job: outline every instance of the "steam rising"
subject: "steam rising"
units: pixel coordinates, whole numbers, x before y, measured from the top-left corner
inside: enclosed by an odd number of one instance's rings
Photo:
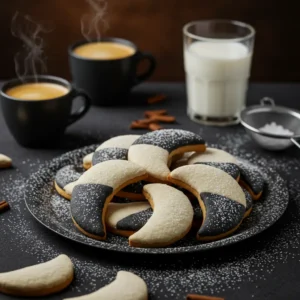
[[[11,28],[12,35],[20,39],[23,43],[23,49],[15,55],[14,59],[15,65],[15,69],[17,77],[22,81],[23,81],[24,76],[31,75],[35,76],[35,81],[38,81],[38,74],[42,74],[47,72],[44,54],[44,40],[40,36],[41,33],[47,33],[53,30],[41,25],[34,21],[31,17],[27,15],[23,15],[18,12],[16,12],[12,19]]]
[[[107,11],[107,0],[86,0],[90,7],[91,11],[89,14],[84,15],[81,19],[81,30],[82,34],[86,40],[90,42],[91,40],[95,39],[100,40],[102,32],[108,29],[108,23],[106,19]]]

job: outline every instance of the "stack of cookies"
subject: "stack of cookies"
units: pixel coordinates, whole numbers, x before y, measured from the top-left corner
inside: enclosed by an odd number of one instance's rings
[[[146,133],[142,135],[125,135],[112,138],[103,143],[92,153],[83,158],[83,167],[67,166],[59,170],[55,178],[55,186],[58,193],[67,199],[71,200],[71,213],[73,221],[78,230],[89,237],[100,240],[106,240],[107,232],[128,237],[130,247],[166,247],[183,238],[192,228],[196,228],[196,239],[200,241],[211,241],[221,239],[231,234],[238,229],[243,220],[249,215],[252,209],[252,201],[261,198],[264,182],[262,177],[258,170],[242,164],[234,157],[225,151],[207,147],[202,137],[189,131],[173,129],[168,129]]]

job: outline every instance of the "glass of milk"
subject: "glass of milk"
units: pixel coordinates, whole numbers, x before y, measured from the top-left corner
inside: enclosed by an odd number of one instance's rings
[[[253,27],[247,24],[241,22],[228,20],[204,20],[202,21],[196,21],[186,24],[183,29],[184,39],[184,62],[186,77],[187,99],[188,99],[187,112],[190,118],[195,121],[204,124],[221,126],[235,124],[239,122],[239,113],[245,107],[247,89],[254,44],[255,31]]]

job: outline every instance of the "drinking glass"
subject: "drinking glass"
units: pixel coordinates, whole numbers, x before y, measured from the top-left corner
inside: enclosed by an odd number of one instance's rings
[[[255,31],[253,27],[247,24],[238,21],[228,20],[204,20],[187,23],[183,28],[184,42],[184,64],[186,76],[187,102],[187,114],[193,120],[200,123],[208,125],[219,125],[221,126],[235,124],[239,122],[239,113],[245,107],[247,90],[252,58],[254,43]]]

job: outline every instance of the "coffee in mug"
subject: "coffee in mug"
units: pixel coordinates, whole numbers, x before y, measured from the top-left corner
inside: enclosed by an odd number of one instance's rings
[[[10,131],[19,144],[28,147],[51,147],[59,141],[67,127],[85,115],[90,106],[90,99],[86,93],[76,89],[67,81],[58,77],[43,75],[45,76],[25,76],[23,80],[15,79],[5,83],[0,92],[0,96],[3,115],[7,125]],[[76,111],[72,113],[72,106],[73,102],[77,97],[81,97],[83,101],[83,105]]]
[[[111,42],[93,42],[76,47],[73,51],[75,54],[81,57],[86,58],[98,60],[107,60],[120,59],[128,57],[134,54],[136,51],[135,49],[129,46],[122,44]]]
[[[154,58],[151,54],[139,51],[136,45],[127,40],[116,38],[104,38],[100,40],[89,42],[85,41],[77,42],[69,48],[69,57],[72,77],[73,81],[77,87],[82,89],[92,98],[92,104],[101,106],[124,105],[128,102],[128,98],[131,88],[144,81],[150,77],[155,69],[156,63]],[[138,65],[144,60],[149,61],[149,68],[142,74],[137,74]]]
[[[37,83],[27,83],[15,86],[7,90],[6,93],[8,96],[22,100],[34,101],[47,100],[60,97],[65,95],[70,91],[66,87],[58,84],[46,82],[39,82]]]

